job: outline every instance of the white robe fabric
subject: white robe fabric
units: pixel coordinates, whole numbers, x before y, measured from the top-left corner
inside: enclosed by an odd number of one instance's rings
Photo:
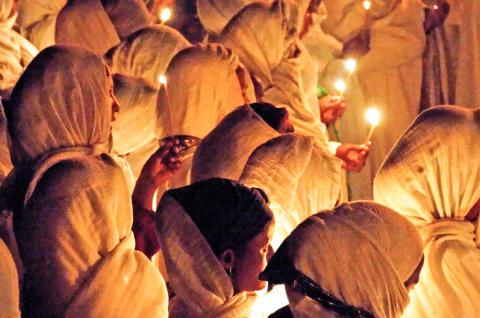
[[[110,19],[120,39],[123,39],[135,32],[150,25],[152,19],[144,0],[101,0],[102,5]]]
[[[8,100],[11,90],[25,68],[38,52],[36,48],[27,40],[15,31],[12,29],[18,14],[12,14],[12,10],[14,2],[13,0],[4,0],[0,5],[0,97]]]
[[[16,215],[14,223],[16,236],[25,271],[22,293],[23,313],[24,317],[166,317],[168,297],[163,278],[143,254],[134,251],[135,242],[131,231],[132,219],[131,201],[123,172],[105,152],[110,148],[112,104],[106,66],[99,56],[80,48],[54,46],[43,51],[30,65],[22,76],[12,95],[12,102],[6,111],[12,138],[12,158],[15,168],[9,177],[14,187],[2,189],[3,200]],[[11,200],[5,201],[5,195],[9,195]]]
[[[461,1],[453,1],[453,10],[458,11],[459,20],[459,34],[458,61],[458,65],[456,77],[456,83],[455,104],[475,108],[480,106],[480,94],[477,89],[480,85],[480,41],[478,40],[480,36],[480,25],[479,21],[480,11],[480,3],[475,0],[465,0]]]
[[[22,34],[40,50],[55,44],[55,30],[56,20],[59,12],[66,4],[68,0],[19,0],[17,5],[18,9],[18,17],[17,22],[22,31]]]
[[[175,318],[189,317],[194,318],[206,317],[213,318],[248,318],[257,296],[255,292],[242,292],[235,294],[230,278],[207,242],[195,224],[177,201],[172,196],[166,195],[161,200],[156,217],[157,230],[166,261],[168,275],[173,288],[180,301],[174,307],[170,317]]]
[[[55,44],[66,45],[80,46],[90,50],[100,55],[104,54],[111,48],[119,43],[120,39],[113,23],[99,0],[74,0],[68,2],[61,10],[58,14],[55,25]]]
[[[191,44],[176,30],[164,25],[158,25],[145,28],[138,31],[126,38],[117,46],[108,51],[105,58],[113,73],[116,73],[138,77],[148,81],[149,84],[158,89],[160,87],[159,76],[164,75],[169,64],[173,57],[181,50],[191,46]]]
[[[249,5],[230,21],[218,39],[227,46],[233,48],[239,56],[241,61],[256,78],[261,86],[264,94],[261,100],[282,107],[287,108],[292,122],[297,132],[316,137],[319,143],[328,148],[328,138],[325,126],[320,120],[318,108],[310,104],[305,96],[305,90],[302,81],[302,66],[309,62],[302,55],[309,54],[297,38],[299,19],[299,7],[282,1],[277,1],[270,5],[260,4],[260,3]]]
[[[420,236],[413,225],[392,210],[371,202],[359,201],[341,205],[332,211],[324,211],[309,218],[294,230],[277,252],[290,260],[296,269],[319,285],[324,290],[346,303],[368,311],[378,318],[398,318],[408,303],[408,293],[403,283],[413,274],[422,257],[422,244]],[[302,298],[292,301],[292,290],[286,290],[291,302],[290,307],[295,317],[340,317],[334,311],[330,311],[317,302],[306,296],[295,295]],[[275,254],[270,263],[276,267]]]
[[[21,318],[19,303],[19,291],[17,270],[12,256],[8,248],[0,238],[0,312],[0,317],[11,318]]]
[[[423,27],[424,14],[421,3],[415,0],[373,1],[368,17],[371,22],[370,30],[370,50],[357,60],[357,69],[356,73],[367,104],[378,107],[382,115],[382,119],[372,138],[372,146],[369,153],[369,161],[374,175],[389,150],[418,114],[420,99],[422,72],[422,55],[424,47],[425,37]],[[367,17],[361,1],[346,0],[342,1],[334,0],[326,0],[327,18],[323,23],[325,31],[345,43],[354,37],[364,28]]]
[[[478,272],[480,265],[480,244],[478,222],[478,214],[472,223],[464,218],[480,198],[480,166],[474,161],[480,150],[478,135],[480,128],[478,123],[479,113],[465,108],[442,106],[433,108],[422,113],[394,147],[376,176],[374,186],[375,200],[396,210],[414,223],[421,234],[425,245],[425,265],[420,277],[420,281],[411,296],[411,303],[405,317],[475,317],[480,311],[478,299],[480,295],[480,279]]]
[[[202,139],[229,113],[240,105],[245,104],[240,83],[235,72],[239,64],[237,56],[230,50],[218,44],[207,44],[184,49],[175,56],[167,69],[166,76],[168,80],[167,90],[162,87],[159,93],[158,105],[159,115],[159,134],[161,138],[178,135],[185,135]],[[192,158],[188,158],[184,161],[181,169],[170,183],[171,189],[189,184]],[[251,89],[244,93],[252,100],[254,94]]]

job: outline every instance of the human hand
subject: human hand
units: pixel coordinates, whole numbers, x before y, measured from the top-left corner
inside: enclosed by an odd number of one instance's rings
[[[360,145],[350,144],[342,144],[337,148],[336,153],[337,157],[343,160],[342,168],[346,169],[347,171],[356,172],[356,173],[360,172],[365,164],[368,154],[371,143],[372,142],[368,142],[368,143]]]
[[[154,195],[158,187],[173,177],[174,175],[181,167],[180,142],[178,139],[168,141],[158,149],[147,161],[143,167],[140,175],[136,183],[132,196],[133,201],[148,210],[152,210],[152,204]]]
[[[327,125],[331,124],[341,117],[345,111],[346,105],[343,97],[339,96],[333,96],[329,95],[323,97],[318,100],[318,104],[320,109],[321,121]]]

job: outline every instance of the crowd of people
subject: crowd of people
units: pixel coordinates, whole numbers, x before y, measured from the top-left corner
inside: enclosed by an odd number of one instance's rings
[[[408,317],[471,318],[480,317],[480,166],[473,157],[480,149],[479,91],[475,89],[480,80],[480,3],[475,0],[101,0],[0,0],[0,317],[141,317],[206,318],[329,317],[386,318]],[[382,116],[381,124],[370,128],[361,117],[369,105],[376,105]],[[356,60],[355,70],[345,68],[345,60]],[[335,86],[338,78],[346,79],[345,90]]]

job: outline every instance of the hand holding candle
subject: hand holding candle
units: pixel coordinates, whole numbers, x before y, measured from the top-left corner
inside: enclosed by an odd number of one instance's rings
[[[367,110],[366,114],[366,118],[367,122],[371,125],[370,128],[366,141],[366,144],[369,143],[372,137],[374,131],[376,127],[379,123],[381,118],[381,115],[377,108],[372,107]]]

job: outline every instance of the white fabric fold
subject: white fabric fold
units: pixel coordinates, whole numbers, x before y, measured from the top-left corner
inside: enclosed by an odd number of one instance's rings
[[[480,131],[478,111],[473,111],[458,107],[439,106],[422,113],[394,147],[375,178],[374,189],[375,200],[395,209],[416,225],[422,235],[425,245],[425,265],[420,278],[420,282],[411,295],[412,303],[407,312],[406,317],[464,317],[475,316],[480,310],[478,299],[480,295],[480,282],[478,272],[480,261],[478,215],[471,221],[464,219],[480,198],[480,167],[473,159],[479,155],[480,147],[477,137]]]
[[[74,0],[68,2],[61,10],[56,18],[55,31],[55,44],[79,46],[90,50],[100,55],[104,54],[111,48],[119,43],[120,39],[110,18],[99,0]]]
[[[134,33],[125,39],[118,45],[107,52],[105,58],[113,73],[118,73],[142,78],[150,83],[149,84],[158,89],[160,87],[159,76],[164,75],[169,64],[172,59],[179,51],[192,45],[176,30],[164,25],[157,25],[142,29]]]

